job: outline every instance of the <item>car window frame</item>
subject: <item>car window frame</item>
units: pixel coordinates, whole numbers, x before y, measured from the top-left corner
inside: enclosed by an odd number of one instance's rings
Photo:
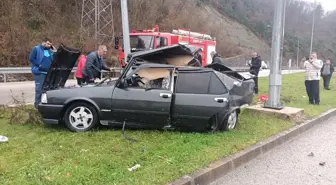
[[[211,73],[211,71],[178,71],[177,76],[176,82],[175,86],[174,93],[179,94],[198,94],[202,95],[204,93],[190,93],[192,92],[184,93],[176,91],[178,90],[177,84],[178,85],[180,74],[197,73]],[[208,84],[207,90],[208,92],[209,86]],[[210,77],[211,79],[211,76]],[[210,79],[209,80],[210,82]]]
[[[173,92],[176,94],[190,94],[207,95],[221,95],[228,94],[229,92],[229,90],[223,82],[214,71],[181,71],[177,70],[176,73],[177,73],[176,82],[174,82],[174,88]],[[179,79],[180,74],[186,74],[188,73],[211,73],[209,83],[207,88],[207,92],[206,94],[202,93],[192,93],[194,92],[182,93],[177,91],[178,89],[177,87]],[[222,85],[224,89],[224,92],[220,94],[213,94],[208,93],[210,92],[211,78],[213,74],[219,81]]]
[[[216,78],[217,78],[222,85],[224,89],[224,92],[220,94],[211,94],[212,95],[221,95],[229,93],[229,91],[225,84],[223,82],[215,72],[216,71],[212,71],[212,75],[214,75],[215,77]],[[210,91],[211,79],[212,76],[210,78],[209,88],[208,86],[209,89],[208,90],[208,94],[210,94],[209,92]]]
[[[173,90],[175,85],[173,79],[174,81],[174,76],[173,74],[175,73],[176,69],[175,67],[147,67],[149,68],[166,69],[170,71],[169,77],[170,79],[170,83],[168,89],[162,88],[151,88],[147,91],[154,90],[165,90],[173,92]],[[138,68],[138,67],[135,69],[126,76],[125,79],[129,78],[130,77],[134,74],[136,74],[138,70],[137,70]],[[133,89],[142,89],[146,90],[146,88],[141,87],[127,86],[124,88]],[[147,69],[145,68],[140,68],[143,69]]]

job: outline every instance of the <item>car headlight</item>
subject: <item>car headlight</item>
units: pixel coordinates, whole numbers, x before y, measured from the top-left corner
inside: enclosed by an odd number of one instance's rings
[[[46,104],[47,102],[47,94],[45,93],[43,93],[41,97],[41,103],[42,103]]]

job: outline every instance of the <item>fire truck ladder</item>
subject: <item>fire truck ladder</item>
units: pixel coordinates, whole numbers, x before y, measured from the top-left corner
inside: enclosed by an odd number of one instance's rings
[[[189,31],[187,30],[180,29],[176,30],[173,30],[172,33],[178,35],[188,36],[197,38],[207,40],[215,40],[215,38],[213,38],[209,35],[208,34],[204,34],[196,32]]]

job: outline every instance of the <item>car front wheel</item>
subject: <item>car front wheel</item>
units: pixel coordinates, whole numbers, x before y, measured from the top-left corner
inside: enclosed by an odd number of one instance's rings
[[[97,126],[99,121],[98,114],[95,108],[91,105],[84,102],[76,102],[69,106],[64,115],[64,120],[65,124],[71,131],[78,132],[84,132],[89,130]]]
[[[229,114],[226,118],[225,117],[222,127],[223,125],[223,130],[228,131],[232,130],[236,127],[238,120],[238,115],[236,110],[234,110],[230,113]]]

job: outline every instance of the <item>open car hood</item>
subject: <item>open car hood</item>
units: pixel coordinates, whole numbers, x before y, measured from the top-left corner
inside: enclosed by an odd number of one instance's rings
[[[51,66],[48,72],[45,80],[43,86],[43,91],[46,91],[60,88],[64,87],[65,84],[73,68],[81,53],[78,49],[71,48],[67,47],[62,44],[61,44],[58,49],[54,56]]]
[[[211,64],[210,64],[204,67],[209,68],[214,69],[214,70],[225,74],[231,77],[233,77],[240,80],[247,80],[253,78],[253,75],[243,75],[236,71],[222,64],[217,63]]]

